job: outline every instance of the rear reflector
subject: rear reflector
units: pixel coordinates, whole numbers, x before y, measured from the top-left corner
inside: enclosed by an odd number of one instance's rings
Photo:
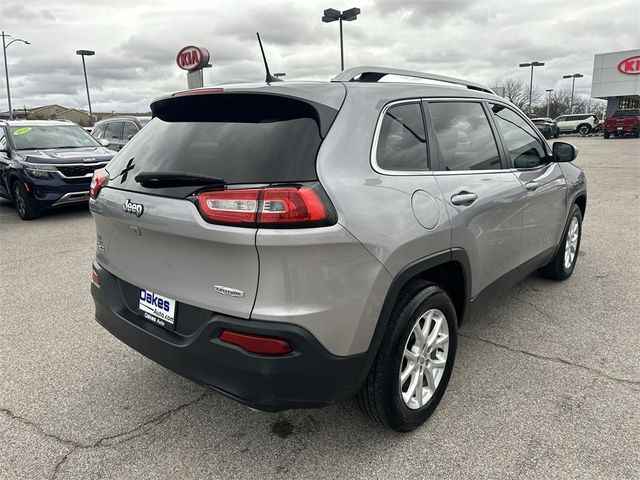
[[[220,334],[219,339],[224,342],[238,346],[251,353],[274,356],[287,354],[293,351],[291,345],[285,340],[278,338],[264,336],[244,333],[225,329]]]
[[[98,274],[95,270],[92,270],[92,276],[91,283],[94,285],[98,288],[100,288],[100,278]]]
[[[332,224],[332,210],[327,203],[316,189],[306,186],[295,185],[244,189],[231,189],[201,192],[197,196],[197,203],[202,214],[207,220],[214,223],[229,224],[240,226],[291,227],[308,227]]]

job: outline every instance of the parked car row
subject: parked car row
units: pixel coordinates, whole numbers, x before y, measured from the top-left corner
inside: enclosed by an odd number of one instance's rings
[[[105,166],[113,158],[114,152],[106,148],[83,128],[69,121],[0,121],[0,197],[13,201],[19,216],[24,220],[36,218],[47,208],[64,204],[88,201],[91,179],[94,171]]]

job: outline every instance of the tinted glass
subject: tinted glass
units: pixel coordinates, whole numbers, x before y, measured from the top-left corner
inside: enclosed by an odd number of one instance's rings
[[[548,162],[545,150],[534,129],[529,126],[524,119],[513,111],[500,105],[493,105],[492,110],[496,124],[502,135],[504,142],[512,163],[515,168],[532,168]]]
[[[95,138],[101,138],[105,128],[105,125],[103,124],[95,127],[91,133]]]
[[[128,137],[133,137],[138,131],[137,127],[136,126],[133,122],[125,122],[124,130],[124,134],[123,138],[126,140],[130,138]]]
[[[6,138],[5,129],[0,127],[0,150],[4,150],[7,149],[7,142]]]
[[[502,168],[496,144],[488,120],[480,103],[460,102],[445,102],[441,103],[428,103],[439,146],[444,169],[449,171],[466,170],[485,170]]]
[[[562,116],[555,119],[556,122],[561,122],[566,121],[566,117]]]
[[[381,125],[376,152],[376,160],[379,167],[386,170],[399,171],[427,171],[427,159],[426,136],[421,106],[419,103],[411,103],[392,106],[386,112]]]
[[[112,122],[107,125],[105,132],[104,138],[111,140],[122,140],[123,136],[124,122]]]
[[[11,126],[10,130],[15,147],[19,150],[34,149],[93,147],[99,146],[96,140],[87,132],[79,126],[71,125]]]
[[[149,123],[132,138],[107,167],[112,180],[109,186],[171,196],[185,196],[189,190],[178,186],[168,190],[148,189],[135,182],[135,175],[141,172],[182,172],[219,178],[230,184],[238,184],[317,181],[316,156],[322,140],[313,108],[301,101],[267,95],[247,96],[236,94],[226,98],[206,99],[194,97],[176,100]],[[116,178],[130,160],[135,169],[124,179]]]
[[[626,110],[615,110],[612,116],[615,117],[636,116],[640,116],[640,110],[636,109],[630,109]]]

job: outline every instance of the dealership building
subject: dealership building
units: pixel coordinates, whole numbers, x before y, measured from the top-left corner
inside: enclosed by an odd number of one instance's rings
[[[636,49],[609,53],[595,54],[591,93],[591,97],[607,100],[606,116],[610,116],[613,111],[617,109],[640,108],[640,49]]]

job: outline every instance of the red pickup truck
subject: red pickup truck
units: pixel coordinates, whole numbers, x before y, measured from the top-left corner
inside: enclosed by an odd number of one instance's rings
[[[611,116],[606,118],[604,124],[604,138],[608,139],[610,135],[621,136],[627,134],[633,134],[636,138],[640,138],[640,109],[623,109],[619,110],[615,110]]]

